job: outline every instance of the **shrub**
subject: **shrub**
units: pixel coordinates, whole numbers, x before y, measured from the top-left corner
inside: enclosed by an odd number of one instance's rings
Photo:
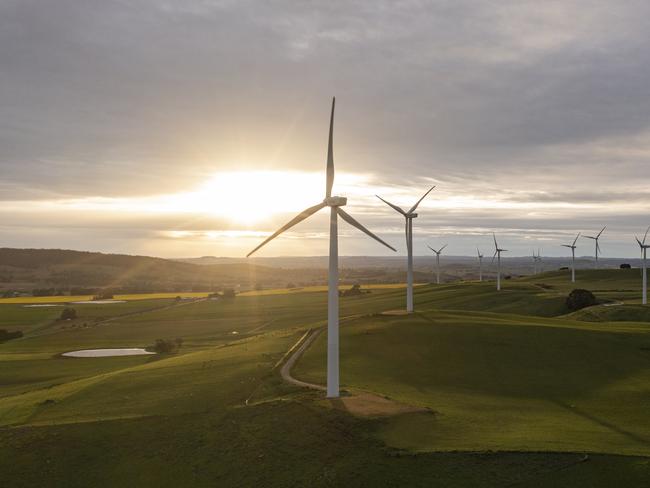
[[[359,284],[354,284],[350,289],[346,290],[340,292],[340,295],[344,297],[360,295],[364,293],[361,289]]]
[[[568,296],[566,300],[566,304],[569,310],[575,311],[591,306],[595,305],[598,303],[595,296],[590,291],[583,289],[574,289]]]
[[[94,296],[93,295],[93,300],[111,300],[114,298],[114,294],[112,292],[104,290]]]
[[[225,298],[234,298],[235,296],[235,291],[232,289],[224,289],[222,296]]]
[[[627,263],[622,263],[624,264],[620,264],[620,269],[631,269],[631,265]]]
[[[183,342],[183,338],[177,338],[175,339],[156,339],[154,345],[149,348],[158,353],[163,354],[169,354],[177,352],[180,348]]]
[[[60,320],[69,320],[76,319],[77,317],[77,313],[75,309],[73,308],[67,307],[63,309],[63,310],[60,317]]]

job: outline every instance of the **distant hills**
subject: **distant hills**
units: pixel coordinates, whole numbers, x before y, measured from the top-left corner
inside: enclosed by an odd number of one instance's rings
[[[54,249],[28,249],[0,248],[0,292],[14,290],[30,292],[36,289],[54,289],[58,292],[79,292],[86,294],[101,290],[110,290],[116,293],[130,293],[168,291],[216,291],[226,288],[247,289],[325,284],[327,280],[327,256],[300,257],[242,258],[204,257],[173,260],[154,257]],[[404,281],[405,260],[403,256],[378,257],[358,256],[342,256],[340,262],[342,284],[365,283],[392,283]],[[475,257],[442,256],[442,262],[444,281],[476,278],[478,269]],[[516,276],[532,273],[532,259],[525,257],[510,257],[502,260],[506,272]],[[426,282],[431,279],[434,263],[433,256],[415,256],[415,281]],[[544,258],[543,263],[545,270],[557,269],[568,264],[568,258]],[[605,258],[601,262],[602,267],[616,267],[624,261],[638,267],[639,260]],[[592,267],[593,263],[587,259],[578,259],[578,268]],[[484,274],[490,276],[490,256],[484,260]]]
[[[32,290],[38,288],[53,288],[67,292],[87,288],[84,293],[90,293],[94,290],[110,289],[116,292],[129,293],[164,291],[208,291],[231,287],[252,288],[258,286],[284,286],[291,280],[312,284],[324,281],[323,272],[318,270],[292,270],[280,273],[277,269],[246,263],[229,263],[201,266],[189,263],[152,257],[52,249],[22,249],[0,248],[0,290]]]

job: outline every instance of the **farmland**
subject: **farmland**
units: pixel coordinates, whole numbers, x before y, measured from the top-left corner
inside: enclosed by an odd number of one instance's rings
[[[348,411],[344,403],[324,400],[321,393],[283,383],[275,367],[306,330],[325,326],[326,292],[316,289],[244,294],[233,299],[176,301],[168,297],[127,298],[125,303],[74,305],[79,317],[64,324],[56,319],[62,307],[29,308],[17,303],[0,305],[0,327],[21,328],[25,336],[0,345],[0,468],[11,486],[31,485],[70,486],[144,484],[203,486],[214,484],[337,485],[375,486],[379,483],[416,486],[500,486],[519,483],[526,486],[577,486],[642,485],[650,478],[650,422],[646,413],[650,400],[650,323],[638,297],[638,270],[582,271],[578,285],[592,290],[602,304],[574,313],[563,302],[571,287],[562,271],[507,281],[499,294],[492,283],[465,282],[415,287],[416,314],[408,315],[383,314],[404,307],[404,288],[373,288],[367,293],[341,299],[341,379],[348,396],[366,392],[420,408],[417,412],[369,417]],[[181,351],[168,355],[96,358],[64,358],[59,355],[70,350],[113,347],[147,347],[158,338],[183,338]],[[323,333],[299,360],[293,370],[295,378],[324,383],[326,337]]]

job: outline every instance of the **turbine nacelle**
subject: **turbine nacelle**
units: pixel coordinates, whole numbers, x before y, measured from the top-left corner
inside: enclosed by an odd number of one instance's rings
[[[409,213],[404,216],[409,219],[417,218],[418,216],[418,214],[416,213]]]
[[[347,203],[347,199],[346,197],[334,196],[329,196],[331,197],[326,197],[323,201],[323,203],[327,206],[332,207],[336,207],[345,206]]]

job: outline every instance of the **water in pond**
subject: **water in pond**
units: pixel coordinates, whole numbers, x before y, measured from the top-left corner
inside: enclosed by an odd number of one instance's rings
[[[102,357],[121,356],[144,355],[156,354],[153,352],[149,352],[142,348],[116,348],[114,349],[94,349],[73,351],[64,353],[61,356],[72,357]]]

